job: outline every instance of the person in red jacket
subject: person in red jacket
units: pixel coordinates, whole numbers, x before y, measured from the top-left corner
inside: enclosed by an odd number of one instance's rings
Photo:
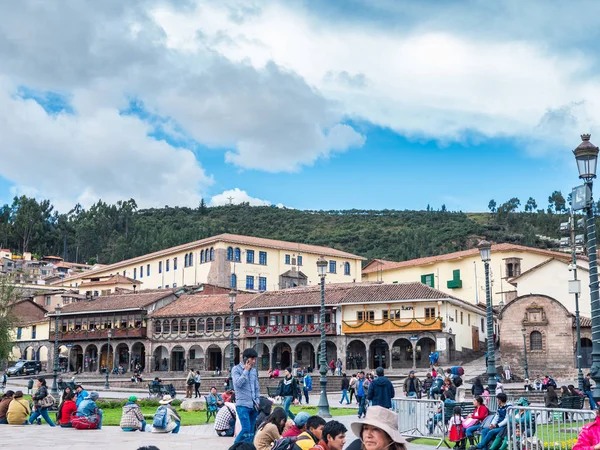
[[[489,411],[485,405],[482,396],[476,396],[473,400],[473,404],[475,408],[473,414],[469,414],[465,422],[471,418],[472,425],[465,428],[466,436],[473,447],[475,444],[474,433],[481,428],[481,424],[485,418],[489,415]],[[476,420],[477,422],[473,421]]]
[[[596,415],[595,421],[584,426],[579,435],[577,442],[573,447],[573,450],[600,450],[600,409],[595,409]],[[598,405],[600,408],[600,401]]]
[[[75,394],[71,392],[66,394],[63,403],[59,407],[57,415],[57,420],[61,427],[72,427],[71,421],[71,417],[72,413],[77,411],[76,403],[74,400]]]

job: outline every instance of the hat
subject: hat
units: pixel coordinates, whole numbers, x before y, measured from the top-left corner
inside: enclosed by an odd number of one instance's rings
[[[376,370],[376,374],[379,376],[383,376],[384,372],[384,371],[383,367],[377,367]]]
[[[415,374],[415,372],[416,371],[412,370],[409,372],[409,376],[411,374]]]
[[[288,366],[288,367],[285,368],[286,371],[290,373],[292,373],[292,368]]]
[[[523,397],[520,397],[515,403],[516,405],[523,406],[529,406],[529,402],[527,398]]]
[[[168,395],[164,395],[160,401],[159,402],[159,403],[165,405],[163,404],[168,404],[172,402],[173,400],[173,399],[170,395],[166,394]]]
[[[99,397],[99,393],[94,391],[90,393],[88,397],[89,398],[94,401],[96,401]]]
[[[295,425],[299,428],[303,427],[307,422],[310,416],[308,413],[304,412],[299,412],[296,416],[294,420]]]
[[[401,444],[406,444],[406,440],[400,433],[398,427],[398,415],[394,412],[380,406],[372,406],[367,409],[365,418],[351,423],[351,429],[354,435],[360,438],[362,429],[365,424],[371,425],[380,429],[387,433],[390,438],[395,442]]]
[[[138,400],[136,396],[130,396],[128,400],[130,402],[136,402]]]

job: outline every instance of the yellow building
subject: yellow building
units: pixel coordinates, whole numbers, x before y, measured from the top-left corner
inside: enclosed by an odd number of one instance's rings
[[[53,285],[80,289],[83,282],[94,283],[106,277],[118,274],[143,283],[143,289],[170,288],[186,285],[207,284],[242,289],[264,291],[306,285],[313,285],[319,282],[316,264],[318,258],[323,255],[328,261],[327,282],[332,283],[361,282],[361,267],[362,257],[331,248],[269,239],[229,234],[222,234],[216,236],[134,258],[80,274],[76,274],[54,283]]]
[[[373,260],[363,268],[363,281],[383,281],[389,283],[419,281],[429,286],[465,300],[473,304],[485,304],[485,284],[484,265],[480,257],[478,248],[464,251],[400,262]],[[493,304],[507,303],[517,296],[517,289],[510,281],[531,269],[553,258],[563,261],[570,260],[570,254],[505,243],[492,245],[490,267],[490,277],[492,285],[492,298]],[[579,264],[588,264],[580,259]]]
[[[20,359],[34,360],[38,360],[42,362],[42,366],[45,367],[50,351],[49,340],[49,323],[46,315],[47,311],[41,306],[32,301],[29,297],[16,302],[12,307],[11,312],[17,319],[17,324],[11,334],[13,345],[9,359],[13,361]]]

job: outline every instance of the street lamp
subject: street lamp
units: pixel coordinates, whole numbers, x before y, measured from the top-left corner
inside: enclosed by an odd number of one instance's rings
[[[58,353],[59,351],[58,334],[59,318],[62,307],[60,304],[57,304],[54,311],[55,315],[55,331],[54,354],[53,382],[51,393],[53,395],[59,395],[57,381],[59,366],[59,360]]]
[[[229,388],[233,390],[232,373],[234,362],[234,308],[236,300],[237,292],[233,290],[229,292],[230,312],[230,350],[229,373],[229,381],[230,379]]]
[[[109,374],[110,370],[109,368],[110,348],[110,340],[112,336],[112,332],[109,328],[108,332],[107,336],[108,336],[107,350],[106,371],[106,377],[104,389],[107,390],[111,389],[110,388],[109,383]]]
[[[524,344],[524,375],[525,379],[529,379],[528,369],[527,354],[526,334],[526,330],[524,326],[521,330],[522,332]]]
[[[320,290],[321,294],[320,313],[320,353],[319,357],[320,387],[321,388],[320,397],[318,405],[318,415],[324,418],[332,418],[329,407],[326,388],[327,386],[327,370],[325,328],[325,283],[326,271],[328,263],[322,255],[317,261],[318,274],[320,278]]]
[[[596,399],[600,398],[600,296],[598,290],[598,280],[596,238],[593,207],[593,198],[592,194],[593,180],[596,176],[597,161],[599,149],[590,142],[591,134],[583,134],[581,137],[582,141],[578,147],[573,151],[577,163],[580,179],[584,180],[586,189],[589,189],[589,199],[586,203],[587,223],[587,241],[589,265],[592,331],[592,361],[590,373],[595,383],[593,390],[593,397]]]
[[[478,244],[481,258],[484,264],[485,270],[486,294],[487,337],[488,343],[487,376],[488,374],[488,386],[491,396],[494,397],[497,383],[496,376],[494,338],[494,332],[493,313],[489,275],[489,264],[491,257],[491,245],[488,241],[484,240]]]

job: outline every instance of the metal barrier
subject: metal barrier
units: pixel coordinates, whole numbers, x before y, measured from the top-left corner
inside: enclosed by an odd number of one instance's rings
[[[555,409],[536,407],[529,407],[511,406],[507,411],[508,420],[507,425],[508,450],[570,450],[576,442],[583,426],[595,420],[595,411],[580,409]]]
[[[398,414],[398,424],[400,433],[406,437],[430,439],[439,441],[436,448],[439,448],[444,441],[445,435],[445,418],[444,407],[440,408],[441,402],[438,400],[433,400],[410,398],[395,398],[392,400],[393,408]]]

